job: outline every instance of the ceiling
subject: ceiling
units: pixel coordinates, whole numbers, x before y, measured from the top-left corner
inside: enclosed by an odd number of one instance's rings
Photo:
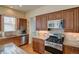
[[[46,5],[3,5],[4,7],[12,8],[12,9],[19,10],[19,11],[28,12],[38,8],[37,9],[41,7],[43,7],[43,9],[42,10],[44,10],[44,7],[45,9],[50,9],[51,8],[52,9],[52,12],[60,9],[63,9],[63,8],[78,7],[79,5],[48,5],[47,7]],[[52,7],[52,8],[51,7]]]
[[[14,9],[21,11],[27,12],[38,8],[44,5],[5,5],[3,6],[8,7]]]

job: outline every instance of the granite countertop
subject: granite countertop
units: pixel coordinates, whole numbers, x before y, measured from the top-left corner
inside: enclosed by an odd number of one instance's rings
[[[79,33],[65,33],[64,45],[72,46],[75,47],[79,48]]]
[[[1,46],[0,47],[0,54],[26,54],[26,52],[20,48],[18,47],[13,43],[7,43],[9,44],[5,44]]]
[[[44,40],[47,38],[43,36],[35,36],[32,38],[38,38]]]
[[[79,48],[79,41],[78,41],[66,40],[68,41],[64,41],[64,45],[66,45]]]
[[[29,34],[14,34],[16,35],[4,36],[0,36],[0,39],[10,38],[20,36],[27,35]]]

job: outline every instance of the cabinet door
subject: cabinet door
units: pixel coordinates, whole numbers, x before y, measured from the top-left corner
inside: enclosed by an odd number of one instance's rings
[[[22,29],[27,30],[27,19],[20,18],[19,21],[19,29]]]
[[[74,32],[79,32],[79,8],[75,8],[74,11]]]
[[[55,19],[58,19],[56,20],[61,19],[62,19],[62,11],[59,11],[55,12]]]
[[[26,44],[29,44],[29,35],[26,35]]]
[[[49,13],[48,16],[48,20],[55,20],[56,19],[55,15],[56,15],[54,11],[53,13]]]
[[[38,48],[39,46],[38,45],[38,41],[37,40],[39,39],[33,38],[33,43],[32,41],[33,45],[33,50],[37,52],[39,52]]]
[[[40,39],[38,39],[39,43],[38,41],[39,45],[39,53],[43,54],[45,51],[44,40]]]
[[[2,22],[1,19],[1,14],[0,17],[0,32],[1,30],[1,25],[2,27],[1,22]]]
[[[67,54],[79,54],[79,48],[74,47],[70,46],[66,46],[65,44],[64,49],[64,53]]]
[[[74,18],[74,13],[73,9],[71,9],[63,11],[63,13],[64,25],[65,28],[63,29],[67,32],[73,32],[73,27],[74,29],[73,24],[74,26],[73,22],[74,23],[73,19],[74,21],[73,16]]]
[[[17,30],[21,29],[20,28],[19,18],[16,18],[16,22]]]
[[[41,39],[37,38],[33,38],[33,50],[39,53],[44,53],[45,49],[44,45],[44,41]]]
[[[47,30],[47,18],[48,20],[47,15],[39,15],[41,16],[36,16],[36,30]]]
[[[68,46],[64,46],[64,54],[72,54],[72,50],[74,50],[72,48]]]
[[[14,43],[18,46],[20,46],[21,42],[21,37],[13,37],[15,38],[11,38],[12,42]]]
[[[13,37],[11,38],[1,39],[0,41],[0,45],[11,43],[11,42],[18,46],[20,45],[20,37]]]
[[[47,22],[48,18],[47,15],[42,15],[41,22],[41,26],[42,24],[41,30],[47,30]]]
[[[77,48],[73,47],[73,54],[79,54],[79,48]]]
[[[41,20],[40,16],[36,16],[36,30],[41,30],[41,23],[42,25]]]
[[[49,13],[48,15],[48,19],[51,20],[57,20],[55,19],[59,20],[57,19],[62,19],[62,11],[56,11],[58,12]]]

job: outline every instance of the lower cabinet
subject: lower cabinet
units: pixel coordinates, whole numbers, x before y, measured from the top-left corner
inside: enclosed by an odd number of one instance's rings
[[[6,44],[9,43],[13,43],[17,45],[17,46],[21,46],[22,44],[22,37],[20,36],[16,36],[14,37],[9,37],[0,39],[0,45]],[[29,42],[29,35],[26,35],[26,43],[24,44],[28,44]]]
[[[26,37],[26,44],[29,44],[29,34],[27,34]]]
[[[74,47],[70,46],[64,45],[64,54],[79,54],[79,48]]]
[[[18,46],[20,46],[21,42],[21,37],[13,37],[15,38],[11,38],[12,42]]]
[[[37,38],[33,38],[33,43],[32,41],[33,45],[33,50],[41,54],[45,53],[45,51],[44,40]]]
[[[19,46],[21,42],[19,41],[21,41],[21,37],[20,36],[16,36],[16,37],[7,38],[3,39],[0,40],[0,45],[11,43],[13,43],[17,45],[18,46]]]

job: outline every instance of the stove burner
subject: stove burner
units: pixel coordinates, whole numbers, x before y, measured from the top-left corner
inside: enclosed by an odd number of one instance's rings
[[[55,36],[51,36],[47,39],[46,40],[46,41],[51,42],[58,43],[59,44],[63,44],[64,38],[65,37],[63,37],[59,39],[59,38]]]

